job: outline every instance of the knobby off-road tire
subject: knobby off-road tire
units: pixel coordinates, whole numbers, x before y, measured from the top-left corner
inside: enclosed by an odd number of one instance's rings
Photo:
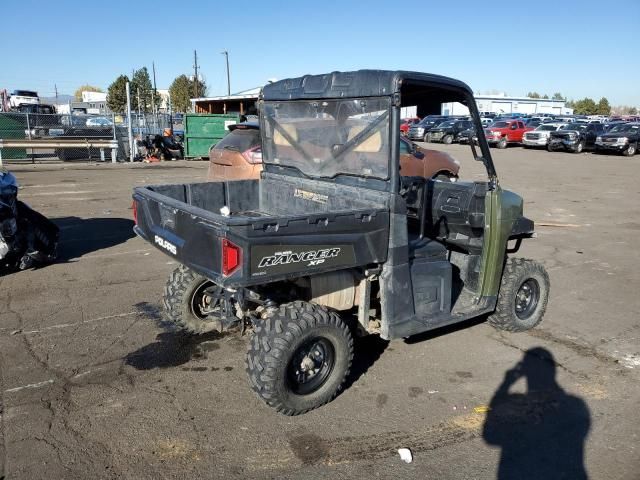
[[[213,285],[211,281],[183,265],[179,265],[170,275],[165,286],[163,300],[166,319],[182,330],[194,334],[200,334],[216,330],[219,326],[219,322],[204,315],[198,308],[204,289]]]
[[[513,332],[519,332],[528,330],[536,326],[542,321],[548,301],[550,284],[548,275],[543,266],[532,260],[519,258],[507,259],[504,270],[495,311],[489,316],[488,321],[492,326],[498,329]],[[526,302],[527,294],[530,295],[530,303]]]
[[[319,305],[300,301],[281,306],[277,312],[260,323],[256,327],[248,349],[246,364],[246,369],[252,389],[270,406],[285,415],[295,415],[302,414],[326,404],[334,398],[340,390],[350,370],[353,357],[353,340],[350,330],[337,314]],[[302,367],[308,368],[310,364],[314,365],[311,370],[302,370]],[[308,380],[305,375],[312,375]]]

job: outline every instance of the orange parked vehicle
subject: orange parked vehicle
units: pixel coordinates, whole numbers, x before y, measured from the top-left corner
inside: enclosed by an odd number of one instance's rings
[[[210,149],[209,155],[210,159],[208,180],[213,181],[227,180],[258,179],[262,170],[262,156],[259,124],[252,121],[229,126],[230,133]],[[457,178],[460,166],[459,162],[446,153],[441,151],[422,148],[401,136],[400,141],[400,162],[401,176],[421,176],[425,178]]]
[[[258,122],[245,122],[229,126],[230,133],[209,150],[209,160],[210,158],[208,177],[209,181],[222,180],[259,179],[262,168],[262,156],[259,126]]]

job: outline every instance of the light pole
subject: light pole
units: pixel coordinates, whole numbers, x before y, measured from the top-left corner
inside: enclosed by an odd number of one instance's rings
[[[228,51],[224,50],[226,51],[221,52],[221,54],[225,55],[226,59],[226,68],[227,78],[228,96],[230,96],[230,73],[229,64]]]

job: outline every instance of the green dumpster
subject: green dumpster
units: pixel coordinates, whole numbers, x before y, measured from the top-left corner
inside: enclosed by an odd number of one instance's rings
[[[26,115],[19,113],[4,112],[0,114],[0,139],[25,139],[27,127],[26,120]],[[10,159],[23,159],[27,158],[26,148],[5,148],[1,153],[3,160]]]
[[[185,155],[188,158],[208,157],[210,147],[214,145],[229,132],[228,126],[239,122],[239,114],[184,114],[184,133]]]

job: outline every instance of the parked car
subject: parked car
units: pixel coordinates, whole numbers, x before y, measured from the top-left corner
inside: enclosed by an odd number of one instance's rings
[[[229,126],[230,133],[210,149],[209,155],[210,159],[208,177],[210,181],[224,180],[259,179],[262,168],[262,157],[259,124],[255,122],[247,122]],[[435,150],[425,149],[402,137],[400,143],[400,167],[402,176],[420,176],[426,178],[457,178],[460,167],[459,162],[446,153]]]
[[[113,125],[113,121],[111,119],[104,117],[91,117],[86,120],[86,126],[93,127],[109,127]]]
[[[417,116],[412,118],[406,118],[401,120],[400,128],[401,134],[406,135],[408,134],[409,129],[411,126],[420,122],[420,120]]]
[[[521,143],[524,132],[531,130],[531,128],[526,127],[522,120],[500,120],[495,122],[485,129],[485,134],[487,142],[491,145],[494,145],[501,149],[505,148],[511,143]]]
[[[262,168],[262,153],[259,126],[258,122],[244,122],[228,126],[231,131],[209,150],[209,162],[208,180],[214,180],[259,179]]]
[[[402,176],[417,176],[425,178],[439,178],[443,179],[457,178],[460,167],[460,163],[445,152],[423,148],[415,144],[404,138],[400,138],[400,170]]]
[[[580,153],[586,149],[591,149],[595,147],[595,143],[597,136],[604,133],[604,125],[599,123],[591,123],[573,122],[573,123],[565,125],[556,131],[551,132],[549,141],[547,148],[550,152],[559,148],[576,153]]]
[[[551,132],[559,129],[564,124],[560,123],[546,123],[540,125],[533,130],[524,133],[522,143],[524,148],[535,147],[546,147],[549,141]]]
[[[463,131],[468,129],[473,126],[472,122],[468,120],[450,120],[440,124],[436,127],[432,128],[426,135],[428,142],[441,142],[445,144],[450,144],[457,140],[458,135]]]
[[[17,108],[21,105],[26,104],[39,104],[40,100],[37,92],[33,91],[23,90],[14,90],[11,95],[9,99],[9,103],[11,108]]]
[[[626,156],[632,156],[637,152],[640,141],[640,123],[627,123],[625,124],[620,124],[614,127],[609,131],[601,135],[596,138],[595,147],[596,152],[613,151],[618,152]]]
[[[443,122],[449,120],[449,117],[445,116],[437,115],[428,115],[422,119],[419,123],[412,125],[409,129],[408,135],[407,135],[410,140],[419,140],[427,142],[428,140],[426,134],[433,128]]]
[[[461,144],[469,144],[472,142],[477,145],[477,137],[475,128],[471,126],[471,128],[464,130],[458,134],[458,142]]]

